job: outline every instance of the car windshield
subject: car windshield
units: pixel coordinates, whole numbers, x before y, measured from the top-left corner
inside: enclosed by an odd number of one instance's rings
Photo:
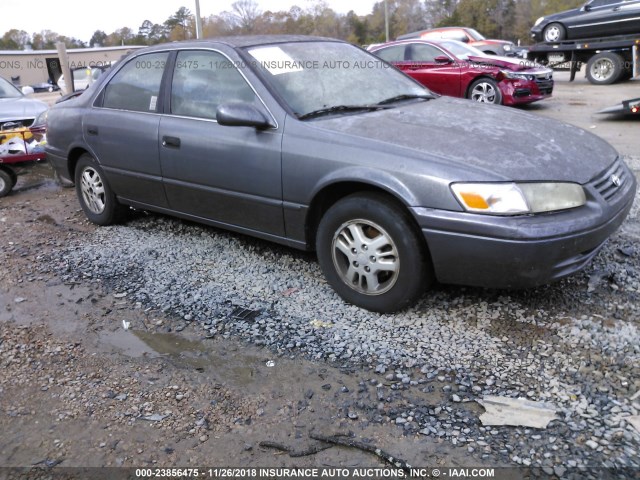
[[[298,117],[311,117],[315,113],[341,113],[368,109],[375,110],[377,105],[388,107],[394,102],[417,98],[423,98],[432,96],[431,92],[380,59],[349,44],[338,42],[296,42],[247,48],[252,58],[252,62]]]
[[[460,59],[467,60],[471,56],[487,56],[483,52],[476,48],[457,41],[451,40],[437,42]]]
[[[3,78],[0,78],[0,98],[19,98],[24,95],[13,85]]]
[[[472,36],[475,41],[479,41],[486,40],[486,38],[484,36],[474,29],[469,28],[467,29],[466,29],[469,35]]]

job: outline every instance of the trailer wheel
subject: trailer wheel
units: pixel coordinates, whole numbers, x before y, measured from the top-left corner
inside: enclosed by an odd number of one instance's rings
[[[606,85],[615,83],[624,75],[624,60],[620,55],[613,52],[601,52],[590,58],[587,64],[586,76],[590,83],[598,85]]]
[[[3,197],[9,194],[10,191],[12,190],[16,183],[16,177],[11,172],[4,169],[5,168],[0,168],[0,197]]]

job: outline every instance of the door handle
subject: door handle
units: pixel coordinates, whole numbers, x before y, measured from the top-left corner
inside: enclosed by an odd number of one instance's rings
[[[99,132],[98,127],[92,126],[88,126],[87,129],[87,134],[90,135],[97,136]]]
[[[163,136],[162,139],[162,146],[166,147],[179,148],[181,144],[181,142],[180,138],[171,136]]]

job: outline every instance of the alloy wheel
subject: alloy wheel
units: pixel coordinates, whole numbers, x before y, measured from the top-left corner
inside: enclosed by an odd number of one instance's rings
[[[332,254],[334,265],[342,281],[358,292],[367,295],[381,295],[390,290],[397,283],[400,266],[400,260],[397,247],[389,234],[380,226],[369,220],[357,219],[345,223],[337,230],[332,243]]]
[[[485,82],[481,82],[476,85],[473,89],[471,95],[472,100],[481,103],[497,103],[497,93],[495,87],[489,83]]]
[[[82,173],[81,180],[81,192],[86,205],[90,211],[96,214],[101,214],[105,208],[105,190],[103,182],[100,176],[96,170],[88,166]]]

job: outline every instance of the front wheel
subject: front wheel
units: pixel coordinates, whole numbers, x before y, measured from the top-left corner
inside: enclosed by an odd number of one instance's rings
[[[328,282],[345,301],[369,310],[382,313],[389,313],[404,309],[417,301],[433,278],[432,271],[424,241],[419,235],[408,213],[392,199],[380,194],[364,193],[349,196],[339,201],[326,212],[319,224],[316,241],[318,260]]]
[[[90,221],[96,224],[104,226],[116,223],[121,220],[124,212],[124,207],[119,204],[105,177],[105,175],[96,160],[88,154],[85,154],[80,157],[76,166],[75,175],[75,183],[77,195],[82,208],[85,214]]]
[[[502,103],[502,94],[497,84],[493,79],[487,78],[482,78],[475,81],[471,86],[469,90],[469,98],[474,101],[481,103],[500,104]]]
[[[550,43],[560,42],[566,38],[566,30],[564,26],[559,23],[552,23],[546,27],[543,32],[543,37],[545,42]]]

